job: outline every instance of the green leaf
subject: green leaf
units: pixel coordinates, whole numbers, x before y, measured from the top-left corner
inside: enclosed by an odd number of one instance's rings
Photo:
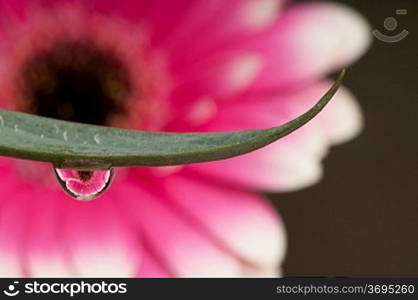
[[[65,168],[75,168],[98,169],[121,166],[160,166],[195,163],[229,158],[247,153],[263,147],[285,136],[299,128],[316,116],[325,106],[335,94],[342,82],[345,73],[344,69],[336,81],[326,94],[307,112],[295,119],[281,126],[263,130],[250,130],[220,133],[162,133],[128,130],[69,122],[11,111],[0,110],[0,155],[53,163],[56,167]]]

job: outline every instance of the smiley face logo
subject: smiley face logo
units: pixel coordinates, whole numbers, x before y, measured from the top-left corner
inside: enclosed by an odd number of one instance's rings
[[[3,291],[5,295],[12,297],[13,297],[19,294],[20,292],[16,287],[19,283],[19,281],[14,281],[13,284],[10,284],[7,289],[6,289]]]
[[[408,31],[404,29],[400,33],[393,35],[387,35],[383,33],[376,29],[377,30],[373,30],[373,35],[378,39],[384,42],[389,43],[395,43],[400,41],[404,39],[409,33]],[[396,18],[393,17],[389,17],[384,20],[384,26],[387,31],[395,31],[398,27],[398,22]],[[403,9],[399,9],[395,11],[397,15],[407,15],[407,10]]]

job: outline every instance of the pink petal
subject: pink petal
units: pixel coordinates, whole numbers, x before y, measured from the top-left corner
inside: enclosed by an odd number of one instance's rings
[[[320,115],[317,122],[321,122],[324,132],[330,142],[335,145],[343,143],[348,141],[359,135],[363,128],[363,118],[360,106],[350,91],[344,88],[341,88],[338,95],[337,101],[331,101],[325,109],[323,114]],[[325,86],[318,86],[316,90],[312,90],[313,96],[315,92],[319,95],[325,88]]]
[[[137,277],[156,278],[166,278],[171,277],[171,274],[165,269],[164,268],[158,260],[146,250],[142,251],[143,257],[142,263],[139,268],[140,268],[139,272]]]
[[[322,175],[321,161],[328,150],[329,146],[337,142],[345,141],[359,133],[362,123],[362,117],[357,105],[351,94],[346,89],[341,88],[329,105],[318,117],[302,128],[277,142],[264,148],[237,158],[201,164],[196,164],[189,167],[195,171],[236,184],[244,185],[253,189],[274,191],[279,190],[293,190],[316,183]],[[235,102],[227,103],[219,106],[217,115],[204,129],[210,131],[219,131],[268,128],[284,123],[301,114],[314,104],[325,92],[329,87],[329,83],[324,82],[293,92],[277,94],[255,94],[244,99],[240,99],[239,104]],[[338,117],[333,116],[338,112]]]
[[[2,182],[0,189],[0,268],[0,277],[20,277],[29,275],[28,268],[26,261],[27,239],[29,227],[29,219],[31,215],[31,206],[27,204],[28,197],[33,197],[31,185],[24,181],[20,181],[16,175],[16,171],[12,164],[10,159],[0,158],[0,175]]]
[[[282,224],[275,210],[263,199],[250,193],[233,190],[191,179],[174,176],[166,179],[165,188],[172,200],[188,215],[193,219],[193,224],[211,239],[223,246],[227,250],[248,264],[266,267],[273,269],[277,267],[284,257],[286,247],[285,232]]]
[[[292,83],[319,77],[332,71],[340,69],[358,59],[365,51],[371,42],[370,29],[364,18],[352,9],[342,5],[333,3],[323,3],[319,4],[306,4],[290,7],[281,17],[273,30],[258,38],[254,42],[254,48],[259,48],[266,56],[267,63],[255,86],[259,88],[272,88],[285,87]]]
[[[28,273],[34,277],[63,277],[76,276],[76,272],[72,264],[68,246],[66,243],[65,232],[60,223],[63,213],[61,202],[63,197],[59,191],[51,192],[41,188],[31,187],[33,188],[20,198],[30,209],[27,218],[27,222],[22,224],[22,218],[17,220],[22,226],[26,226],[26,234],[25,238],[26,242],[25,257]],[[39,201],[34,200],[35,196]]]
[[[0,165],[0,172],[2,179],[0,210],[0,274],[8,276],[26,276],[45,277],[58,276],[62,277],[73,276],[92,276],[96,277],[109,276],[135,276],[140,262],[140,246],[137,235],[132,230],[116,213],[109,195],[90,203],[81,203],[65,195],[55,180],[49,181],[50,187],[36,180],[27,180],[17,172],[16,168],[7,168]]]
[[[184,17],[196,2],[200,2],[201,1],[185,0],[168,1],[164,0],[144,0],[140,1],[134,0],[114,1],[90,0],[88,1],[84,1],[87,5],[91,5],[94,10],[103,13],[120,17],[133,23],[144,25],[150,30],[154,41],[158,41],[167,37],[177,28],[179,21],[184,19]]]
[[[82,202],[67,199],[67,203],[62,203],[66,212],[62,218],[61,227],[65,236],[77,275],[85,277],[87,276],[100,277],[131,277],[136,275],[138,267],[141,262],[141,248],[140,246],[138,232],[134,231],[125,220],[121,218],[113,203],[112,197],[119,198],[109,191],[108,193],[100,198],[100,201]]]
[[[207,51],[209,48],[218,46],[229,42],[233,39],[257,32],[267,27],[275,21],[283,4],[284,0],[237,0],[233,1],[215,0],[210,1],[194,1],[194,5],[190,11],[182,18],[178,19],[176,29],[166,42],[172,51],[187,59],[188,56],[195,58],[200,51]],[[184,45],[187,45],[187,51],[184,51]],[[201,39],[196,39],[196,37],[205,37]]]
[[[24,245],[24,232],[25,228],[17,220],[22,221],[22,208],[14,201],[15,197],[21,196],[21,192],[18,190],[16,191],[16,186],[13,178],[5,178],[5,174],[1,171],[2,180],[0,206],[0,277],[21,277],[27,275],[24,271],[22,253]]]
[[[183,43],[183,45],[192,45],[183,57],[175,55],[176,67],[176,72],[180,72],[193,63],[202,59],[207,60],[222,53],[234,53],[241,52],[261,55],[264,66],[253,87],[259,89],[279,89],[287,88],[296,83],[317,79],[332,71],[338,70],[359,58],[365,51],[371,42],[370,29],[364,18],[350,8],[340,4],[330,3],[303,4],[290,6],[277,16],[277,20],[274,25],[268,27],[259,33],[236,38],[216,47],[209,47],[207,43],[200,48],[194,49],[195,43]]]
[[[185,18],[178,18],[173,34],[169,35],[170,40],[160,45],[168,52],[171,59],[171,68],[175,78],[174,82],[175,86],[172,96],[176,106],[180,103],[196,101],[203,97],[225,98],[232,94],[240,92],[254,82],[265,62],[262,56],[255,51],[243,51],[239,49],[228,52],[218,48],[223,44],[234,44],[235,39],[241,41],[246,37],[260,31],[277,20],[282,0],[240,0],[232,1],[214,0],[212,1],[194,1],[192,9],[188,10]],[[217,51],[210,51],[216,47]],[[201,39],[195,38],[205,36]]]
[[[28,4],[27,1],[23,0],[0,0],[0,16],[5,17],[17,17],[22,18],[25,16],[26,10]]]
[[[203,97],[209,97],[217,99],[224,98],[244,90],[252,84],[258,75],[263,65],[262,57],[254,53],[248,53],[240,52],[236,53],[223,54],[210,60],[205,60],[182,72],[177,75],[177,86],[174,90],[172,96],[177,106],[183,103],[189,105],[194,102],[198,101]]]
[[[142,244],[145,249],[154,255],[172,276],[190,277],[217,276],[239,276],[240,269],[240,265],[238,260],[213,244],[212,241],[202,234],[180,214],[168,204],[164,196],[154,196],[141,190],[137,184],[133,184],[124,186],[123,205],[121,208],[126,214],[135,226],[142,229]],[[150,185],[153,192],[157,191],[155,185]],[[144,277],[149,275],[141,273]]]

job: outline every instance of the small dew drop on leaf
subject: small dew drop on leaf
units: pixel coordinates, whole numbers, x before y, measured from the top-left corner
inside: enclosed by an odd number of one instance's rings
[[[68,142],[68,138],[67,131],[64,131],[63,133],[63,137],[64,141]]]
[[[101,144],[100,137],[97,133],[95,136],[94,134],[94,140],[97,144]]]
[[[56,176],[60,184],[63,188],[66,193],[72,197],[78,200],[83,201],[88,201],[93,200],[97,198],[105,192],[109,187],[112,180],[114,174],[113,169],[101,170],[88,170],[66,169],[54,168]]]

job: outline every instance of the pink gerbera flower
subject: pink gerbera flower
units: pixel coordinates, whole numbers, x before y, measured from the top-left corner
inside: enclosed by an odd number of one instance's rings
[[[46,1],[1,0],[0,8],[0,106],[45,116],[94,124],[163,131],[223,131],[271,127],[292,119],[313,104],[330,85],[323,76],[352,62],[364,52],[369,42],[368,29],[363,19],[350,9],[336,4],[313,4],[293,5],[283,0],[128,0],[122,1],[102,0]],[[358,133],[361,126],[360,112],[351,94],[343,88],[326,110],[313,122],[296,133],[266,148],[238,158],[223,161],[184,166],[152,168],[128,168],[117,171],[112,188],[98,200],[87,202],[73,200],[61,190],[48,164],[0,158],[0,276],[249,276],[277,274],[285,252],[286,244],[284,228],[277,213],[256,191],[279,191],[296,189],[316,182],[321,174],[320,162],[330,145],[346,141]]]

